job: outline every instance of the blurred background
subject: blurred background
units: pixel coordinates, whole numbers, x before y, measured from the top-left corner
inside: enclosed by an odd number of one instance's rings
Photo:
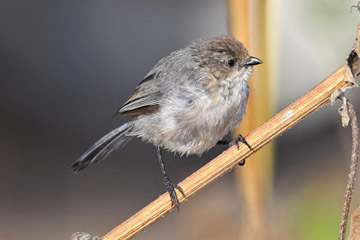
[[[77,175],[68,170],[72,162],[100,137],[129,119],[122,117],[111,120],[112,116],[125,101],[145,75],[160,58],[198,38],[209,37],[228,32],[227,1],[201,0],[166,1],[162,0],[147,1],[133,0],[103,1],[46,1],[2,0],[0,11],[0,200],[0,239],[14,240],[21,239],[67,239],[75,232],[82,231],[101,236],[164,192],[161,174],[154,147],[134,139],[120,151],[114,152],[108,160]],[[273,192],[267,201],[267,217],[268,239],[329,239],[337,236],[346,184],[351,146],[350,130],[342,128],[336,107],[325,105],[278,138],[275,147],[275,162]],[[349,9],[357,1],[323,0],[278,0],[278,23],[276,70],[279,78],[272,85],[276,112],[288,105],[329,75],[343,63],[354,42],[360,14],[354,8],[351,14]],[[179,207],[181,212],[172,211],[134,239],[242,239],[240,229],[246,227],[247,221],[242,217],[244,208],[236,188],[232,171],[208,186]],[[168,175],[178,183],[224,150],[219,146],[200,157],[180,157],[168,153],[164,154]],[[360,114],[358,88],[349,92],[350,100]],[[360,205],[360,191],[355,190],[353,208]]]

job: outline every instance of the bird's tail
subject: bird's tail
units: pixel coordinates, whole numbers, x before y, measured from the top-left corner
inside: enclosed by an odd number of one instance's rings
[[[120,147],[125,145],[131,138],[125,134],[131,129],[131,124],[125,123],[107,134],[99,140],[84,153],[72,164],[71,168],[73,172],[78,172],[82,170],[92,163],[97,163],[103,160],[114,150]]]

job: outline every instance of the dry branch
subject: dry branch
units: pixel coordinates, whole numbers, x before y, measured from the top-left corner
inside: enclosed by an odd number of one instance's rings
[[[340,230],[339,236],[339,240],[344,240],[345,238],[348,218],[350,207],[354,185],[356,178],[357,167],[359,155],[359,129],[357,120],[356,113],[351,103],[349,103],[346,97],[343,97],[343,100],[346,105],[347,110],[345,111],[348,113],[349,117],[348,117],[351,123],[352,133],[352,149],[350,165],[350,172],[348,176],[348,182],[346,190],[345,199]],[[355,227],[356,225],[356,219],[360,217],[355,217],[356,213],[353,216],[352,226],[351,231],[352,229],[352,235],[358,235],[359,229]]]
[[[344,72],[346,67],[344,64],[330,76],[303,96],[266,122],[251,133],[246,137],[247,141],[255,151],[250,151],[245,145],[241,144],[238,150],[236,146],[230,148],[184,180],[179,185],[183,190],[187,198],[195,193],[205,186],[230,170],[242,160],[246,158],[278,136],[315,110],[325,104],[329,99],[332,93],[337,89],[344,89],[348,84],[344,79]],[[101,238],[107,240],[129,239],[143,229],[171,210],[172,208],[170,199],[167,193],[165,193],[111,231]],[[180,203],[186,199],[177,191]]]

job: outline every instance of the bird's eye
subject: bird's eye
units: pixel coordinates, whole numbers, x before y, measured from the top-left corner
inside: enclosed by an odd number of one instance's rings
[[[233,67],[235,65],[235,61],[232,59],[228,60],[226,61],[228,62],[226,62],[228,66]]]

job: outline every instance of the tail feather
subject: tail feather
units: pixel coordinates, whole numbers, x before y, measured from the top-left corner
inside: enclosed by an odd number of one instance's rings
[[[130,123],[126,123],[121,126],[115,129],[103,137],[95,143],[72,164],[71,168],[73,172],[78,172],[82,170],[92,163],[97,163],[103,160],[114,150],[124,145],[132,138],[126,135],[130,128]]]

